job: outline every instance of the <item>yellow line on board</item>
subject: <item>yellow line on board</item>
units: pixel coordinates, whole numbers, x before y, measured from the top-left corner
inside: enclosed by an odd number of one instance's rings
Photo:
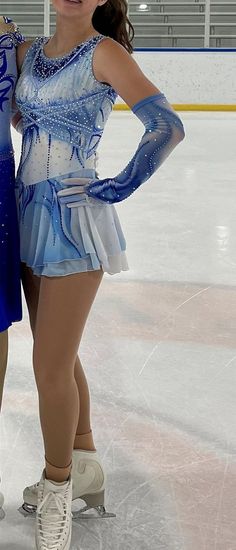
[[[173,108],[178,111],[236,111],[236,105],[218,104],[173,104]],[[124,103],[125,104],[115,104],[114,106],[114,110],[122,111],[126,111],[131,109]]]
[[[172,107],[178,111],[230,111],[236,111],[236,105],[218,104],[191,104],[187,105],[175,104]]]

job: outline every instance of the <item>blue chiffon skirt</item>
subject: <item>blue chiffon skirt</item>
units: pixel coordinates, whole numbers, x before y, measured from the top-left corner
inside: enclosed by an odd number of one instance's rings
[[[101,269],[111,275],[128,269],[127,261],[125,252],[126,244],[117,213],[113,205],[107,204],[89,197],[85,194],[81,195],[81,203],[72,208],[58,198],[58,192],[66,187],[61,181],[65,176],[61,176],[32,185],[26,186],[17,178],[17,184],[19,199],[20,235],[21,247],[21,260],[27,264],[37,276],[65,276],[71,274]],[[69,177],[94,177],[96,172],[89,170],[80,172],[75,172],[65,175]]]
[[[21,299],[20,278],[20,248],[18,231],[18,224],[15,195],[15,170],[13,153],[0,155],[0,332],[5,330],[15,321],[19,321],[22,317]]]

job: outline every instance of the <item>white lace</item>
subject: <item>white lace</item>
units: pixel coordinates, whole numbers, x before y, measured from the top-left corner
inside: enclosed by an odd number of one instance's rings
[[[48,550],[50,547],[50,550],[54,550],[58,549],[58,543],[61,536],[66,525],[67,520],[66,507],[66,499],[65,495],[58,493],[49,492],[44,498],[38,507],[39,532],[40,534],[41,550]]]

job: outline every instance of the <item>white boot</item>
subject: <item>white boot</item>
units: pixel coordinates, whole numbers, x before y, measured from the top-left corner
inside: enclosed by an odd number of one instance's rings
[[[72,481],[71,476],[68,481],[63,483],[58,483],[45,479],[45,473],[44,471],[38,487],[38,496],[36,518],[36,550],[69,550],[70,548],[72,527],[72,515],[71,511],[72,497]]]
[[[105,475],[101,461],[96,451],[74,450],[73,455],[72,465],[73,493],[73,500],[82,499],[86,504],[86,506],[78,512],[74,512],[73,515],[74,519],[81,517],[87,510],[95,508],[101,517],[110,517],[112,514],[107,514],[104,506],[105,498]]]
[[[110,514],[106,513],[104,505],[105,489],[105,474],[99,457],[96,451],[73,450],[72,466],[72,470],[71,474],[73,482],[73,501],[80,498],[80,499],[84,500],[87,506],[78,512],[73,513],[74,518],[81,517],[87,509],[95,508],[101,517],[114,517],[114,514]],[[38,483],[25,489],[23,495],[24,503],[21,510],[23,513],[32,514],[35,512],[37,505]]]

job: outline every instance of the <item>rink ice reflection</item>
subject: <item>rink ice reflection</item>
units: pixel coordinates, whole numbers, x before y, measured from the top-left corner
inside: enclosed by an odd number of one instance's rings
[[[85,332],[80,354],[90,382],[92,400],[93,426],[97,445],[107,471],[107,510],[116,513],[116,518],[107,520],[81,520],[73,525],[72,550],[235,550],[236,470],[235,389],[236,341],[236,263],[235,162],[232,139],[236,116],[225,114],[199,114],[187,113],[183,116],[187,137],[166,165],[130,199],[117,207],[127,240],[130,271],[114,277],[105,276]],[[0,550],[28,550],[34,547],[34,521],[19,514],[16,509],[22,504],[22,489],[38,479],[43,465],[43,450],[39,427],[37,395],[31,366],[32,343],[26,314],[23,322],[10,329],[11,347],[1,422],[0,439],[2,488],[5,495],[6,518],[0,524]],[[99,152],[100,175],[114,175],[134,151],[142,127],[131,114],[115,112],[108,126]],[[219,135],[224,136],[224,160],[222,154]],[[15,137],[17,153],[19,149],[19,139]],[[111,146],[111,132],[114,138]]]

